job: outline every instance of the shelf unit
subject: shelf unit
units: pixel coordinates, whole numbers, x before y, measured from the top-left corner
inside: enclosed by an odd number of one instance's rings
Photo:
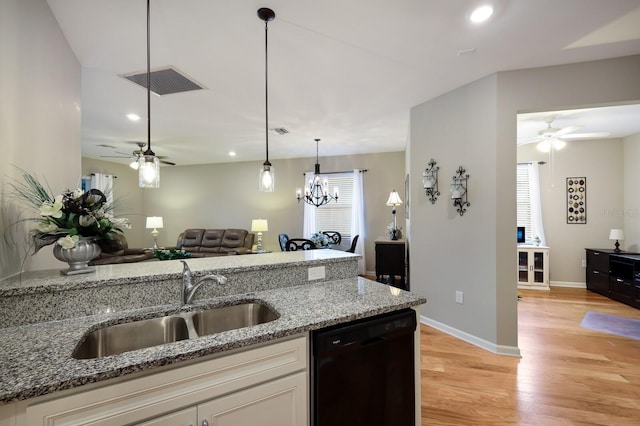
[[[518,266],[518,288],[528,288],[549,290],[549,247],[541,246],[517,246]]]

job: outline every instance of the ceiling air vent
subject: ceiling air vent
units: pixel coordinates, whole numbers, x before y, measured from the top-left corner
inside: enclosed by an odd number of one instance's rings
[[[158,70],[151,71],[150,75],[151,85],[151,91],[159,95],[164,95],[202,89],[205,88],[191,80],[176,70],[175,68],[170,67]],[[147,89],[147,72],[124,75],[121,76]]]

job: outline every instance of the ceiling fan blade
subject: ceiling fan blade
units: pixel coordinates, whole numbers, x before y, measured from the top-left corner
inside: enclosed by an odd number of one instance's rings
[[[517,141],[517,145],[521,145],[538,142],[545,140],[545,138],[543,137],[538,136],[535,136],[531,137],[519,138]]]
[[[554,136],[561,136],[572,132],[576,130],[578,130],[583,127],[578,125],[577,125],[573,125],[561,129],[555,132],[554,131]]]
[[[610,133],[606,132],[593,132],[589,133],[580,133],[570,134],[563,137],[563,139],[571,140],[576,139],[596,139],[605,138],[610,136]]]
[[[131,156],[120,156],[108,155],[99,156],[102,158],[131,158]]]
[[[161,163],[174,166],[177,164],[169,161],[163,160],[159,160],[160,162]]]

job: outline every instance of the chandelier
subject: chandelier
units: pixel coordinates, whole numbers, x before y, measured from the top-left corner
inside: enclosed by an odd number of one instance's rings
[[[338,187],[335,187],[333,194],[329,194],[329,185],[328,178],[320,176],[320,167],[318,157],[318,144],[321,139],[315,139],[316,143],[316,161],[314,175],[308,182],[303,195],[302,188],[297,188],[296,193],[298,202],[303,200],[307,203],[316,207],[326,204],[331,201],[337,201],[339,196],[338,191]]]

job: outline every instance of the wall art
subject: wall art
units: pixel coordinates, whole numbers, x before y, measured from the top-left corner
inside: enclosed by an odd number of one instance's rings
[[[567,199],[567,224],[587,224],[587,209],[586,211],[587,204],[586,177],[566,177]]]

